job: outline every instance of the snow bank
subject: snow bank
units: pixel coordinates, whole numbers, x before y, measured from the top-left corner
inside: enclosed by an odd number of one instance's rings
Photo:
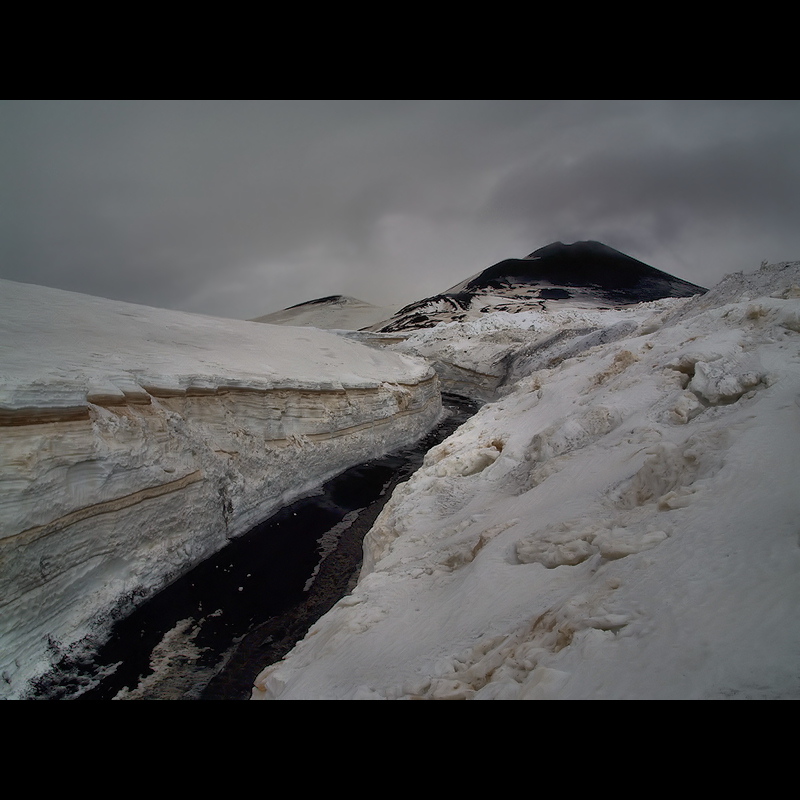
[[[425,362],[405,355],[378,351],[317,329],[280,327],[171,312],[0,280],[0,437],[0,696],[19,696],[31,678],[90,635],[103,636],[112,617],[159,589],[284,504],[346,468],[419,438],[439,419],[441,404],[436,376]]]
[[[256,680],[254,699],[753,699],[800,698],[798,605],[800,601],[800,261],[771,266],[752,275],[732,275],[703,297],[668,301],[561,323],[583,334],[563,337],[540,317],[530,318],[539,341],[520,342],[505,354],[508,378],[498,397],[428,455],[421,470],[397,489],[365,540],[365,564],[357,587],[320,620],[284,660],[266,668]],[[476,369],[483,364],[467,327],[440,326],[418,334],[414,349],[463,354]],[[511,333],[509,319],[484,319]]]

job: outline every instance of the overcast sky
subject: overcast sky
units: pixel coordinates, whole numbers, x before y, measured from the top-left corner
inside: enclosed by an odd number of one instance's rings
[[[731,271],[758,269],[760,261],[800,260],[800,100],[590,100],[2,101],[0,108],[0,277],[149,305],[237,318],[251,318],[322,296],[344,293],[378,305],[401,305],[442,291],[504,258],[521,257],[551,242],[595,239],[679,277],[710,287]]]

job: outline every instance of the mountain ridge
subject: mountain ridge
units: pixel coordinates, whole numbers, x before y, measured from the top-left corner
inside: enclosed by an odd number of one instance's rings
[[[628,305],[671,297],[686,297],[705,293],[708,289],[668,274],[596,240],[586,240],[568,244],[558,241],[535,250],[524,257],[503,259],[441,293],[417,300],[402,307],[379,307],[345,295],[331,295],[300,303],[278,312],[250,320],[272,324],[298,325],[379,333],[393,333],[431,327],[443,322],[463,321],[496,311],[519,312],[534,309],[547,310],[555,304],[589,307],[611,307]]]

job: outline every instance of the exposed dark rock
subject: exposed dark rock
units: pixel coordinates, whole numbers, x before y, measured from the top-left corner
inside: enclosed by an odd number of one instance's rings
[[[539,291],[538,298],[545,300],[549,299],[554,300],[568,299],[573,295],[566,290],[559,288],[544,288]]]
[[[585,241],[572,244],[554,243],[539,249],[522,259],[507,259],[488,268],[467,283],[463,290],[474,293],[487,293],[488,289],[497,290],[515,288],[520,285],[541,285],[555,287],[580,287],[594,290],[599,298],[619,303],[634,303],[670,297],[682,297],[705,293],[706,289],[668,274],[596,241]]]

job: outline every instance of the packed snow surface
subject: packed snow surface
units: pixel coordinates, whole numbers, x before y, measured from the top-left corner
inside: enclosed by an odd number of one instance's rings
[[[318,622],[283,661],[266,667],[255,683],[254,699],[800,699],[800,261],[767,266],[750,275],[732,274],[702,297],[669,299],[618,309],[486,315],[478,322],[452,323],[416,333],[396,347],[487,374],[486,360],[497,365],[494,399],[449,438],[429,452],[421,469],[397,489],[365,540],[365,560],[358,586]]]
[[[421,369],[418,361],[382,355],[315,328],[296,329],[158,309],[0,279],[0,340],[2,344],[0,406],[8,409],[40,404],[54,406],[85,402],[87,394],[141,394],[142,387],[151,386],[164,389],[243,387],[252,389],[374,387],[381,381],[415,380]]]

